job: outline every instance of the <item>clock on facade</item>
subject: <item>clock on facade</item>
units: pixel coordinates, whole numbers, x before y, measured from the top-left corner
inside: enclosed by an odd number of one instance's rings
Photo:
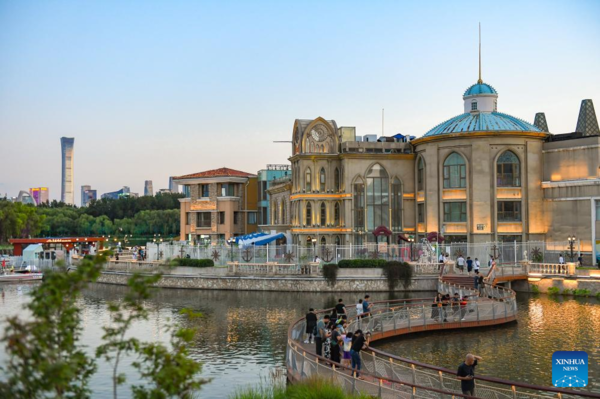
[[[323,141],[326,139],[327,135],[327,133],[321,129],[317,128],[311,130],[311,135],[315,141]]]

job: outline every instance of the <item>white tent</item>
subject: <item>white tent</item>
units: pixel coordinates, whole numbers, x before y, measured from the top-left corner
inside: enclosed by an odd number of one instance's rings
[[[28,246],[23,250],[23,261],[29,263],[31,263],[38,259],[39,259],[39,253],[43,252],[43,246],[40,244],[32,244]]]

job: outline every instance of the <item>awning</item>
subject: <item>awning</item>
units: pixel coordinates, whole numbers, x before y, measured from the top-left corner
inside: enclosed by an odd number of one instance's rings
[[[387,227],[383,226],[379,226],[371,233],[376,236],[382,236],[380,235],[390,236],[392,233]]]
[[[427,234],[427,240],[430,242],[435,241],[439,243],[445,241],[445,238],[440,234],[436,232],[431,232]]]
[[[278,239],[280,239],[285,238],[285,234],[281,233],[275,233],[277,234],[272,234],[257,238],[253,243],[255,246],[264,245],[268,244]]]
[[[249,244],[246,242],[257,238],[262,237],[267,235],[267,233],[261,232],[259,233],[254,233],[242,236],[235,237],[235,243],[242,246],[247,245]]]

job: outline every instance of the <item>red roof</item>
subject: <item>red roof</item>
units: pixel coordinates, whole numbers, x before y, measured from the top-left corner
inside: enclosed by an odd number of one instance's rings
[[[174,177],[174,179],[182,179],[203,178],[226,177],[253,177],[256,175],[224,167],[222,168],[191,174]]]

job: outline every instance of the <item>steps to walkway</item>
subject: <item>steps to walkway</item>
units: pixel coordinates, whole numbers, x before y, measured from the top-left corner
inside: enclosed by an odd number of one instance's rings
[[[447,274],[442,277],[443,282],[452,284],[468,288],[474,288],[474,276],[469,276],[465,274],[463,275]]]

